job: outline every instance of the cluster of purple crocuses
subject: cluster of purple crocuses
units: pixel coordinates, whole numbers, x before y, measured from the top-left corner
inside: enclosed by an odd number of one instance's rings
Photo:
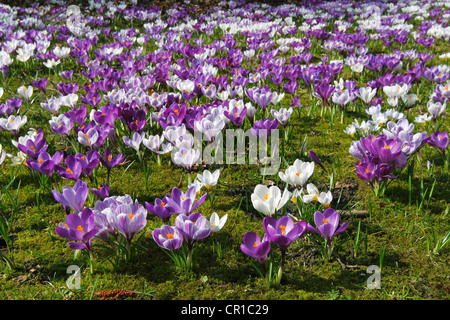
[[[296,240],[309,231],[320,236],[324,240],[327,247],[327,255],[330,259],[332,254],[334,236],[346,230],[348,223],[344,223],[339,226],[339,213],[330,207],[323,212],[318,211],[314,213],[314,221],[315,227],[303,220],[295,222],[290,216],[284,216],[278,219],[268,216],[263,219],[263,225],[265,233],[262,238],[255,232],[246,232],[243,238],[243,242],[240,247],[243,253],[257,260],[262,270],[260,273],[269,288],[273,283],[280,284],[285,264],[286,256],[286,252],[291,244]],[[276,245],[279,249],[281,254],[281,260],[277,274],[271,274],[271,270],[274,268],[273,263],[273,256],[270,256],[269,260],[270,267],[265,266],[268,259],[272,244]]]

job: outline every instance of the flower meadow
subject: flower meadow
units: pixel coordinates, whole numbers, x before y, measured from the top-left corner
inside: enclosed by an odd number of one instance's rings
[[[203,6],[187,1],[164,7],[147,2],[90,0],[84,5],[73,5],[65,0],[53,0],[25,7],[0,4],[0,165],[1,171],[0,218],[1,298],[6,299],[118,299],[193,300],[249,299],[289,300],[306,299],[450,299],[449,150],[447,103],[450,99],[450,3],[446,1],[305,1],[269,4],[243,1],[224,1]]]

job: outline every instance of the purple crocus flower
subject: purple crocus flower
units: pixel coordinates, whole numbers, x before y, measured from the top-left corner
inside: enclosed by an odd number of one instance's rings
[[[256,233],[252,232],[246,232],[243,238],[243,244],[239,245],[242,252],[251,257],[256,259],[263,267],[264,265],[268,254],[270,250],[271,244],[270,239],[266,233],[261,241],[260,237]]]
[[[336,235],[346,230],[347,226],[347,223],[343,223],[339,228],[339,214],[333,208],[327,208],[323,213],[319,211],[315,212],[314,217],[314,221],[316,228],[312,226],[309,222],[306,226],[308,230],[313,232],[324,237],[328,240],[330,240]]]
[[[197,241],[205,238],[209,236],[211,232],[207,218],[198,213],[199,212],[195,212],[189,215],[182,214],[178,215],[175,221],[175,227],[179,230],[190,247]]]
[[[86,183],[82,180],[78,180],[73,187],[67,186],[63,186],[62,193],[52,189],[52,193],[56,201],[63,205],[66,210],[72,209],[76,214],[80,213],[83,209],[83,207],[89,191]]]
[[[198,207],[205,201],[207,195],[206,193],[195,202],[196,198],[197,191],[195,185],[187,189],[186,193],[177,188],[173,188],[170,196],[166,197],[167,203],[168,208],[173,211],[173,213],[179,214],[183,214],[188,216]]]
[[[151,204],[146,202],[145,205],[146,209],[151,213],[158,217],[166,224],[169,222],[170,218],[174,212],[174,209],[168,205],[169,199],[168,201],[168,196],[164,196],[162,199],[156,198],[154,201],[154,205]]]
[[[88,93],[84,96],[81,97],[81,102],[88,105],[95,107],[100,104],[102,96],[97,92],[92,92]]]
[[[182,233],[178,229],[178,228],[167,225],[163,225],[161,228],[157,228],[152,232],[152,236],[157,245],[167,250],[171,250],[172,251],[176,250],[180,248],[183,242],[183,237]]]
[[[63,161],[64,153],[60,151],[55,152],[52,157],[46,151],[39,153],[37,159],[26,159],[26,165],[30,168],[52,178],[57,165]]]
[[[55,228],[55,233],[62,237],[72,241],[67,243],[69,247],[75,250],[85,250],[89,252],[91,251],[91,243],[92,239],[98,231],[95,225],[93,213],[88,207],[79,214],[72,213],[66,216],[65,223],[61,223],[58,227]]]
[[[241,127],[241,126],[243,122],[246,117],[247,113],[247,109],[248,108],[244,107],[241,109],[240,109],[237,107],[233,107],[231,111],[230,112],[227,110],[224,111],[224,115],[234,123],[237,127]]]
[[[91,178],[93,171],[98,164],[100,160],[100,156],[98,152],[95,150],[90,150],[88,154],[86,155],[79,153],[75,154],[75,157],[77,161],[81,164],[82,169],[82,173],[86,175],[87,177]]]
[[[123,162],[125,158],[121,153],[113,157],[112,153],[109,147],[106,147],[104,153],[104,157],[102,158],[100,158],[101,163],[109,170]]]
[[[253,126],[250,130],[253,136],[258,136],[261,138],[265,137],[267,141],[271,135],[271,131],[277,129],[279,124],[279,122],[275,119],[273,120],[269,118],[267,118],[267,119],[255,121],[254,125]]]
[[[270,240],[278,246],[282,252],[285,252],[291,243],[302,235],[303,235],[306,230],[306,221],[301,221],[294,224],[293,220],[289,216],[284,216],[277,220],[267,215],[263,220],[264,229]]]
[[[47,77],[36,80],[32,80],[31,83],[35,88],[45,93],[46,95],[46,87],[48,82],[48,78]]]
[[[361,161],[357,163],[356,162],[355,168],[356,166],[357,175],[361,180],[366,181],[370,183],[372,183],[373,179],[377,177],[377,170],[378,166],[374,163],[369,161]]]
[[[34,139],[28,139],[25,143],[25,145],[19,143],[18,145],[18,149],[30,157],[34,159],[37,159],[38,155],[42,152],[46,151],[48,147],[47,141],[43,138],[43,133],[42,129],[38,129],[38,131]]]
[[[271,101],[273,97],[273,93],[269,91],[268,92],[264,92],[260,90],[259,91],[255,91],[253,94],[253,98],[255,103],[260,106],[262,110],[265,110],[271,102]]]
[[[67,168],[66,168],[62,166],[58,165],[55,167],[58,174],[64,179],[68,179],[76,181],[78,180],[82,172],[82,164],[72,155],[68,155],[65,161]]]
[[[73,127],[73,120],[65,115],[66,114],[61,114],[56,117],[53,117],[49,122],[51,131],[57,134],[62,135],[69,136],[70,133]]]
[[[321,100],[323,104],[328,105],[329,103],[330,98],[335,91],[335,87],[330,85],[331,84],[324,82],[326,83],[321,83],[315,86],[316,91],[312,94]]]
[[[96,188],[92,188],[91,190],[93,194],[102,200],[106,199],[105,198],[109,197],[110,191],[109,185],[106,183],[102,184],[104,185],[98,185],[98,187]]]
[[[426,142],[431,146],[438,148],[445,156],[445,152],[449,144],[449,136],[448,132],[440,132],[438,131],[436,132],[430,136],[430,139]]]

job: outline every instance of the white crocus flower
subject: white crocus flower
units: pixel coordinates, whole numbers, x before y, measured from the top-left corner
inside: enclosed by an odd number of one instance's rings
[[[326,207],[330,206],[332,200],[332,196],[331,191],[325,192],[319,192],[318,188],[313,184],[309,183],[306,187],[308,194],[307,194],[302,197],[302,201],[305,203],[309,203],[313,201],[316,201],[320,203]]]
[[[356,93],[356,96],[363,100],[365,104],[369,104],[372,99],[373,99],[377,92],[377,88],[366,87],[362,87],[360,88],[359,89],[359,93]]]
[[[31,97],[33,93],[33,88],[32,86],[24,87],[26,86],[21,86],[17,89],[17,93],[26,100],[29,101],[30,101]]]
[[[197,178],[193,183],[189,183],[188,185],[188,189],[192,187],[195,187],[196,193],[199,197],[200,196],[202,187],[204,186],[201,181],[200,182]]]
[[[408,93],[409,89],[410,89],[410,85],[406,84],[401,84],[403,85],[397,84],[395,84],[391,86],[384,86],[383,89],[384,93],[390,98],[397,97],[395,98],[399,98]]]
[[[293,165],[288,167],[285,172],[279,172],[279,176],[281,180],[297,188],[299,187],[303,187],[307,180],[310,178],[314,171],[314,162],[304,162],[299,159],[296,159],[293,164]]]
[[[285,189],[282,195],[280,188],[276,186],[267,187],[267,186],[260,184],[255,187],[254,191],[251,196],[251,200],[254,208],[259,212],[265,215],[271,216],[283,207],[291,197],[292,193]]]
[[[432,115],[424,114],[416,116],[415,120],[413,121],[416,123],[426,125],[426,122],[430,121],[432,119]]]
[[[7,119],[4,118],[0,119],[0,126],[4,129],[11,132],[15,133],[15,134],[19,132],[20,127],[22,127],[27,121],[27,117],[26,115],[22,116],[23,117],[19,116],[10,115]]]
[[[76,104],[78,100],[78,95],[74,93],[70,93],[70,94],[63,96],[61,96],[61,105],[63,106],[67,106],[73,108]]]
[[[193,81],[189,80],[185,80],[183,81],[179,81],[177,84],[177,89],[180,91],[185,92],[190,94],[195,88],[195,84]]]
[[[402,96],[402,98],[403,102],[407,105],[405,106],[411,106],[415,104],[415,103],[418,99],[417,95],[413,93],[409,93]]]
[[[227,216],[229,215],[225,214],[222,218],[219,218],[218,214],[215,212],[213,212],[209,221],[208,220],[208,225],[212,232],[216,232],[220,231],[223,227],[227,220]]]
[[[11,154],[6,154],[11,160],[11,166],[16,166],[24,164],[25,164],[26,166],[25,161],[27,158],[26,154],[20,151],[18,151],[16,156],[15,156]]]
[[[43,63],[47,68],[51,69],[55,66],[59,64],[60,64],[60,60],[56,60],[52,58],[51,59],[47,59],[47,61]]]
[[[70,53],[70,48],[66,47],[58,47],[57,45],[53,51],[53,52],[59,59],[63,59],[68,57]]]
[[[443,103],[443,104],[439,102],[434,103],[434,101],[429,101],[427,104],[427,108],[429,113],[431,114],[433,118],[437,118],[438,117],[445,111],[446,107],[446,102]]]
[[[209,170],[205,170],[204,169],[203,174],[199,174],[197,175],[197,179],[209,190],[213,188],[217,183],[220,175],[220,169],[216,169],[212,174]]]

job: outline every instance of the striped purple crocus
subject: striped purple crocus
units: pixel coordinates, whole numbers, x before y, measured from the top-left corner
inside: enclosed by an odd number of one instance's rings
[[[175,227],[167,225],[163,225],[161,228],[157,228],[152,232],[152,236],[157,245],[164,249],[173,251],[179,249],[183,243],[183,236],[181,232]]]

